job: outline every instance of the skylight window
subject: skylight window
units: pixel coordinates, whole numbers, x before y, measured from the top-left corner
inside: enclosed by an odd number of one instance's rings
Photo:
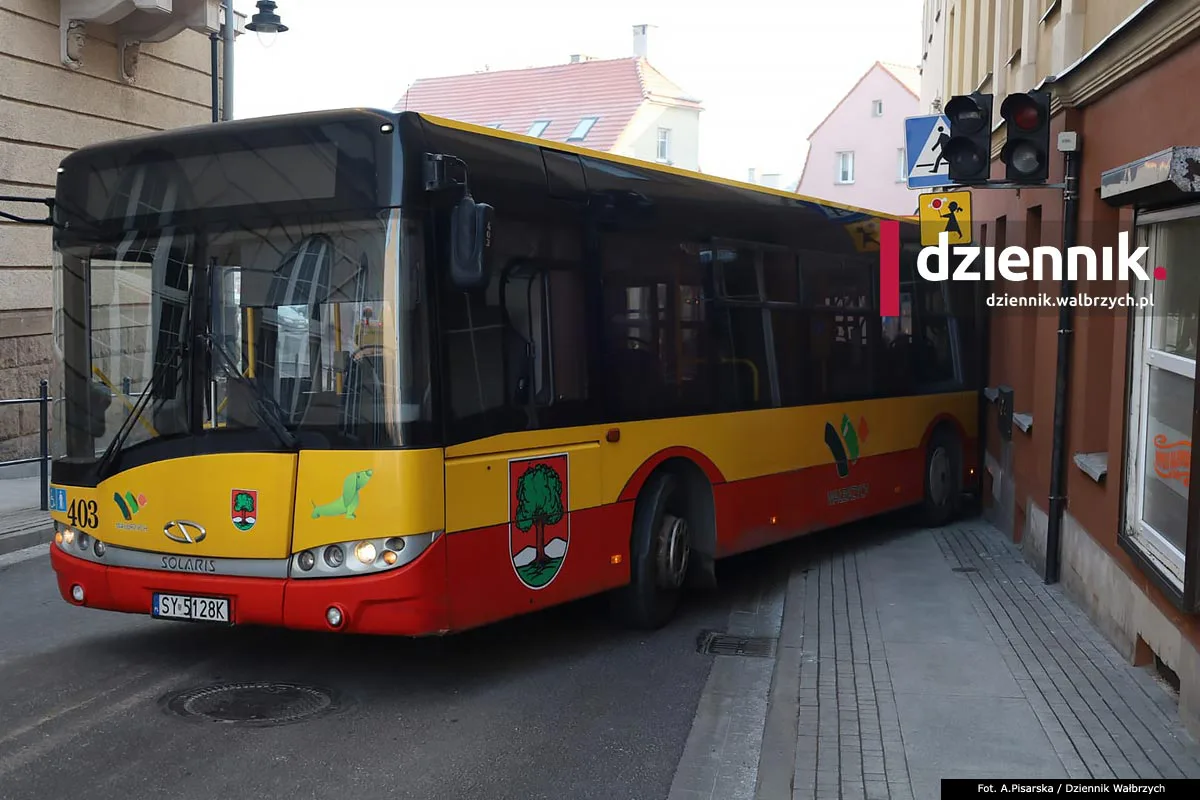
[[[534,122],[528,130],[527,135],[533,137],[541,137],[550,124],[550,120],[539,120]]]
[[[584,140],[592,128],[598,120],[598,117],[583,117],[567,139],[568,142]]]
[[[502,129],[502,123],[496,122],[498,123],[492,123],[485,126],[491,128],[496,129]]]

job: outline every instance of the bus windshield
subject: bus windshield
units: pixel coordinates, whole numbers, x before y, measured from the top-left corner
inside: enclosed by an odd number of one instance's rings
[[[395,446],[405,443],[404,425],[432,420],[424,327],[415,323],[419,299],[403,276],[414,260],[402,256],[402,218],[397,211],[335,221],[294,220],[256,229],[232,225],[194,229],[129,230],[119,239],[60,244],[56,260],[56,458],[87,463],[150,443],[242,432],[286,431],[274,443],[290,450],[306,432],[305,445],[345,449]]]

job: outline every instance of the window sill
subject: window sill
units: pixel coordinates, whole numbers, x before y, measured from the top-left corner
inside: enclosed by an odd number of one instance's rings
[[[983,390],[984,397],[990,402],[996,402],[999,396],[999,389],[992,387],[990,387]]]
[[[835,181],[835,185],[853,185],[854,181],[852,180],[850,181]]]
[[[1042,24],[1046,24],[1048,20],[1060,10],[1062,0],[1053,0],[1053,1],[1041,17],[1039,21]]]
[[[1022,54],[1022,50],[1019,46],[1010,56],[1006,62],[1006,66],[1011,66],[1015,63],[1018,62]]]
[[[1102,483],[1107,473],[1108,463],[1108,453],[1075,453],[1073,459],[1077,467],[1097,483]]]
[[[1033,418],[1031,414],[1015,413],[1013,415],[1013,424],[1019,428],[1023,432],[1027,434],[1030,432],[1033,424]]]

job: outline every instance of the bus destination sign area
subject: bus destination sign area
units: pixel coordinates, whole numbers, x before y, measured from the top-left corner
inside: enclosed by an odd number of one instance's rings
[[[941,784],[941,799],[946,800],[1006,796],[1075,795],[1100,796],[1151,796],[1161,798],[1196,798],[1200,789],[1200,779],[1107,779],[1093,780],[1057,779],[1040,780],[962,779],[942,779]]]

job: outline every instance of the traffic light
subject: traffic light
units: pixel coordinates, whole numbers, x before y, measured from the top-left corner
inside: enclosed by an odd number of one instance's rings
[[[1006,169],[1006,180],[1017,183],[1036,184],[1047,182],[1049,174],[1050,133],[1050,94],[1045,91],[1035,90],[1030,92],[1010,94],[1002,103],[1001,114],[1006,123],[1006,142],[1000,155]]]
[[[944,113],[950,122],[949,139],[942,148],[941,155],[948,163],[950,182],[956,184],[986,183],[990,176],[992,115],[993,95],[976,92],[969,95],[954,96],[945,104]]]

